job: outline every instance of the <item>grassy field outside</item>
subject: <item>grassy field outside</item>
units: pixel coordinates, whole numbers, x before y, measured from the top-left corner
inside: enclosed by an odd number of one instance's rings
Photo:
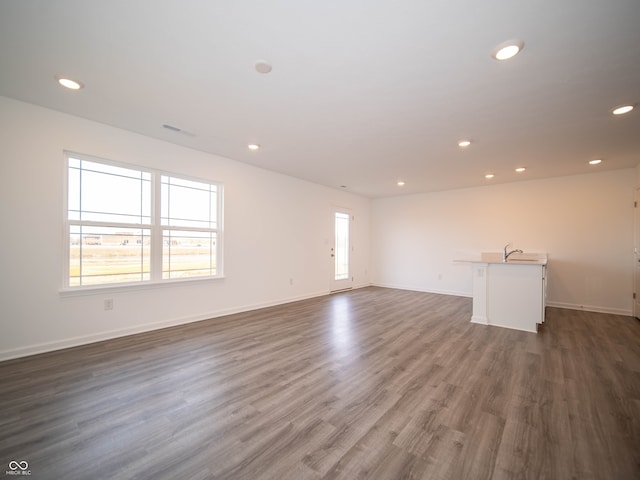
[[[138,281],[150,279],[150,249],[148,245],[72,245],[70,249],[69,280],[71,286]],[[165,250],[163,258],[163,278],[180,278],[211,275],[215,274],[215,258],[211,258],[212,253],[208,247],[188,246],[178,246],[172,245],[169,253]]]

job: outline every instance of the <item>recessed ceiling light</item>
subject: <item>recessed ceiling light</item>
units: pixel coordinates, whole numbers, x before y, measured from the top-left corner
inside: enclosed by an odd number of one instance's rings
[[[521,173],[527,170],[526,169],[525,167],[519,167],[514,170],[518,173]]]
[[[462,148],[468,147],[471,143],[471,140],[462,140],[458,142],[458,146]]]
[[[502,43],[495,47],[491,55],[494,59],[499,60],[506,60],[511,58],[518,54],[524,47],[524,42],[520,40],[514,39]]]
[[[83,88],[85,86],[81,82],[67,78],[63,77],[55,77],[58,83],[63,86],[69,89],[74,90],[78,90]]]
[[[271,72],[272,70],[272,65],[267,62],[263,60],[261,60],[256,62],[254,66],[255,70],[259,73],[266,74]]]
[[[495,177],[495,175],[491,173],[487,174],[485,176],[486,179],[491,179]]]
[[[596,165],[601,163],[603,161],[600,159],[594,159],[587,162],[591,165]]]
[[[255,151],[256,151],[260,149],[260,145],[256,144],[249,144],[248,147],[250,150]]]
[[[624,105],[622,106],[616,107],[616,108],[612,110],[612,114],[617,115],[622,115],[627,113],[633,110],[635,106],[633,105]]]
[[[396,185],[401,187],[405,185],[405,182],[403,181],[399,181],[396,183],[398,184]]]

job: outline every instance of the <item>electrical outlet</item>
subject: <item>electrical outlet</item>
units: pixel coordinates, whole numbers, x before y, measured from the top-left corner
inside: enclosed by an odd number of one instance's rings
[[[109,310],[113,310],[114,305],[113,303],[113,299],[105,299],[104,302],[104,309],[105,311]]]

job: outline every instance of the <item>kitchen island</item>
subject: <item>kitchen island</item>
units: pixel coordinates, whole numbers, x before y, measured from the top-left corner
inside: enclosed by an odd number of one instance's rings
[[[473,280],[473,311],[471,322],[480,324],[496,326],[537,333],[539,325],[543,324],[545,317],[547,262],[547,255],[538,253],[531,254],[517,253],[513,255],[505,262],[501,253],[483,253],[478,260],[467,260],[472,264]]]

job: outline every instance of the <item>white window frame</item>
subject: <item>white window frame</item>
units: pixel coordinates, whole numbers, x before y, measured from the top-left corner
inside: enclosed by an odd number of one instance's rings
[[[151,288],[179,283],[194,283],[224,278],[223,269],[223,238],[224,186],[222,182],[131,164],[101,158],[71,151],[64,151],[64,167],[63,218],[64,251],[63,260],[63,277],[61,294],[90,293],[98,291],[129,290],[133,288]],[[87,221],[69,220],[69,158],[145,172],[151,175],[151,220],[149,224]],[[141,228],[150,230],[150,279],[137,281],[95,284],[74,286],[70,285],[70,254],[71,240],[70,229],[72,225],[79,225],[122,228]],[[161,217],[161,179],[164,175],[178,179],[212,185],[216,186],[216,228],[192,227],[163,225]],[[181,278],[171,278],[163,279],[163,232],[172,230],[202,232],[213,232],[216,236],[216,274]]]

